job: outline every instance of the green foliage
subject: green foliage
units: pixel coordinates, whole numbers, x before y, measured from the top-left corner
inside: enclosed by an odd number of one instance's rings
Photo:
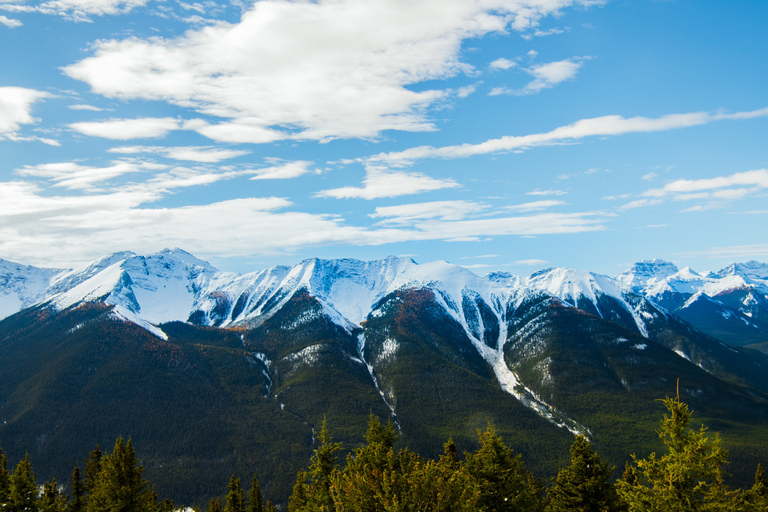
[[[9,512],[37,512],[38,506],[38,491],[36,481],[36,477],[32,470],[31,464],[27,454],[21,462],[19,462],[10,478],[10,489],[9,498],[6,509]]]
[[[619,512],[622,507],[614,487],[609,480],[615,468],[610,467],[608,463],[601,461],[584,435],[578,435],[570,449],[571,462],[569,466],[561,470],[553,481],[553,485],[547,492],[547,512]]]
[[[489,425],[485,432],[479,432],[480,448],[472,453],[467,453],[465,462],[468,472],[478,483],[480,490],[479,507],[490,512],[543,511],[542,494],[544,490],[542,485],[524,466],[521,460],[521,456],[506,446],[493,425]]]
[[[85,492],[85,487],[81,478],[79,468],[75,467],[72,474],[71,483],[71,492],[70,501],[68,507],[68,512],[83,512],[85,508],[85,500],[84,496]]]
[[[667,512],[681,511],[734,510],[737,492],[728,490],[724,482],[724,466],[727,461],[727,451],[721,447],[719,437],[708,438],[704,427],[697,431],[690,428],[691,414],[686,404],[670,397],[663,401],[669,413],[665,415],[657,432],[667,449],[667,453],[660,457],[653,453],[643,460],[633,456],[634,465],[625,472],[625,478],[617,483],[618,492],[628,506],[630,512],[650,511]]]
[[[149,482],[142,477],[143,468],[136,459],[135,452],[131,441],[125,442],[122,437],[117,439],[111,454],[106,455],[101,459],[100,470],[91,485],[86,508],[87,512],[155,512],[157,505],[157,496],[149,486]]]
[[[251,488],[248,495],[248,501],[247,512],[263,512],[263,505],[261,492],[259,483],[255,475],[252,477]]]
[[[227,494],[225,500],[224,512],[245,512],[245,500],[239,477],[236,480],[233,474],[227,486]]]

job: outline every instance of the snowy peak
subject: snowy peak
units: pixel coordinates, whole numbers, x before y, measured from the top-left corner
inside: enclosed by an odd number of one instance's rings
[[[670,277],[678,272],[677,266],[670,262],[658,259],[644,260],[636,263],[628,270],[620,274],[616,279],[623,291],[641,292]]]
[[[38,268],[0,259],[0,319],[4,318],[41,301],[55,276],[63,272],[59,269]]]

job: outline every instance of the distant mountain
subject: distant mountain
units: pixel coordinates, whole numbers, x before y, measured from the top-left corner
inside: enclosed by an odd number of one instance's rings
[[[754,261],[733,264],[719,271],[702,275],[688,268],[679,270],[671,263],[658,260],[636,263],[631,269],[616,278],[623,291],[641,295],[695,326],[701,331],[730,344],[744,346],[768,343],[768,265]]]
[[[618,465],[632,452],[650,452],[659,446],[654,429],[660,412],[656,399],[675,393],[678,378],[682,397],[712,429],[721,431],[731,451],[734,476],[745,481],[752,477],[757,460],[768,463],[768,355],[714,339],[682,316],[711,306],[720,319],[724,311],[750,320],[749,328],[765,334],[759,300],[765,300],[765,265],[752,262],[705,276],[658,261],[640,263],[616,278],[579,270],[548,268],[523,278],[499,272],[482,277],[446,261],[419,264],[405,257],[374,261],[310,259],[292,267],[277,267],[244,275],[221,272],[180,249],[144,256],[128,252],[110,255],[78,270],[46,270],[3,262],[2,310],[11,313],[0,324],[0,444],[14,460],[28,451],[39,474],[67,482],[70,465],[99,443],[108,447],[118,435],[131,436],[159,493],[180,502],[202,504],[223,489],[230,474],[257,474],[269,498],[284,502],[300,467],[306,466],[315,443],[314,432],[327,416],[332,435],[349,449],[357,445],[370,412],[395,422],[404,444],[428,456],[435,456],[449,436],[464,450],[474,447],[476,431],[491,421],[540,476],[552,475],[566,457],[573,433],[586,433],[600,451]]]

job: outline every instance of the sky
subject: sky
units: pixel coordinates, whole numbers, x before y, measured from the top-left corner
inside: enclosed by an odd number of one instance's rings
[[[498,270],[524,275],[551,265],[616,275],[642,259],[662,258],[699,271],[716,270],[734,261],[768,260],[768,2],[761,0],[292,0],[226,1],[135,0],[0,0],[0,258],[37,266],[69,269],[122,249],[147,254],[178,246],[223,270],[243,273],[313,257],[374,259],[406,255],[421,263],[442,259],[482,274]]]

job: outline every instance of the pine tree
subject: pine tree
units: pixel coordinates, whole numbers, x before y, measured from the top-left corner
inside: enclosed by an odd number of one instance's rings
[[[647,459],[639,459],[633,455],[634,464],[630,478],[625,478],[617,482],[617,491],[627,504],[630,512],[657,512],[715,510],[733,510],[737,492],[729,491],[723,482],[723,467],[727,460],[727,453],[720,445],[719,437],[708,438],[704,427],[697,431],[689,428],[691,413],[685,403],[677,399],[668,398],[663,401],[669,413],[664,415],[658,434],[666,446],[668,453],[660,457],[653,453]]]
[[[67,505],[65,496],[59,490],[55,477],[51,482],[44,483],[42,491],[39,501],[39,507],[42,512],[67,512]]]
[[[263,508],[262,499],[260,488],[258,481],[255,475],[252,478],[251,488],[249,492],[248,499],[248,503],[247,512],[263,512]]]
[[[744,493],[745,508],[746,510],[763,512],[768,510],[768,480],[765,475],[762,465],[758,463],[753,486],[748,491]]]
[[[69,512],[83,512],[85,508],[85,501],[84,499],[85,487],[81,479],[79,468],[76,466],[73,471],[71,482],[72,491],[68,508]]]
[[[0,508],[5,508],[6,504],[10,501],[10,473],[7,469],[7,463],[6,456],[1,447],[0,449]]]
[[[97,444],[94,450],[90,452],[89,456],[86,460],[85,473],[85,478],[84,487],[89,496],[91,494],[96,483],[101,469],[101,460],[103,455]]]
[[[222,512],[221,501],[218,499],[211,499],[209,503],[208,512]]]
[[[618,512],[621,508],[614,486],[608,481],[615,469],[603,462],[593,450],[585,436],[579,434],[570,448],[571,461],[569,466],[561,470],[553,482],[553,486],[547,491],[547,512]]]
[[[86,482],[91,488],[86,507],[87,512],[156,512],[157,504],[157,496],[153,489],[149,488],[149,482],[142,478],[143,468],[136,459],[135,453],[130,439],[126,444],[122,437],[117,440],[112,453],[101,458],[101,469],[96,477],[89,476],[90,482]]]
[[[543,486],[532,474],[524,468],[520,454],[516,455],[511,448],[506,447],[492,424],[484,433],[478,433],[481,446],[476,452],[466,454],[466,467],[480,487],[479,508],[491,512],[507,512],[526,511],[535,512],[543,510],[544,504],[542,498]]]
[[[240,481],[240,479],[235,479],[234,475],[232,475],[227,487],[228,492],[225,499],[224,512],[245,512],[245,501]]]
[[[27,454],[24,459],[20,461],[10,478],[10,490],[8,504],[6,510],[9,512],[37,512],[38,508],[38,490],[36,482],[36,477],[32,470],[31,464]]]

